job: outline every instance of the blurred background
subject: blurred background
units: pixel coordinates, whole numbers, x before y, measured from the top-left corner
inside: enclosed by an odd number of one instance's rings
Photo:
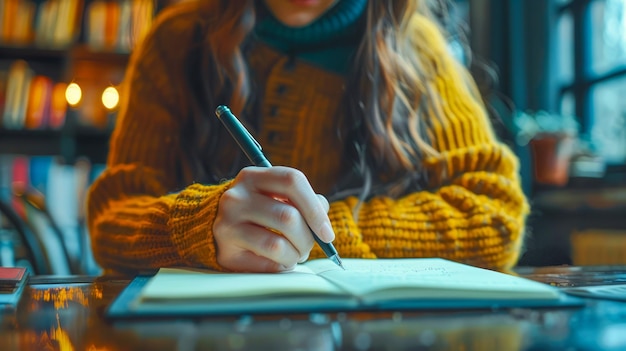
[[[626,0],[456,0],[449,10],[453,22],[448,26],[450,47],[471,70],[488,104],[497,134],[519,155],[524,189],[531,201],[532,211],[528,224],[528,238],[519,265],[536,266],[572,264],[587,265],[626,263],[626,98]],[[154,16],[174,1],[134,0],[0,0],[0,266],[28,265],[38,274],[97,274],[101,271],[91,256],[88,232],[85,226],[85,195],[88,187],[103,169],[107,154],[109,136],[114,125],[120,97],[119,89],[130,54],[152,25]]]

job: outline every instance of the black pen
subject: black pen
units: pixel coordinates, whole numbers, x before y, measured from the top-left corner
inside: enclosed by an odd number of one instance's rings
[[[249,132],[233,114],[228,107],[221,105],[215,111],[217,116],[240,147],[248,158],[255,166],[264,167],[273,167],[267,159],[263,153],[260,145]],[[314,238],[328,258],[340,267],[344,269],[340,257],[332,243],[326,243],[319,239],[315,233],[309,228]]]

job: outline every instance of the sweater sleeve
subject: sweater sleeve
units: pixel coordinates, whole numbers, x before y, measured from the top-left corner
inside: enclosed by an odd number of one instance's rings
[[[426,57],[424,62],[434,74],[430,86],[442,99],[434,103],[428,117],[428,134],[438,155],[425,158],[423,168],[428,177],[429,188],[397,199],[380,196],[363,203],[359,208],[357,217],[353,216],[358,200],[351,198],[332,203],[329,214],[337,236],[334,244],[341,255],[347,257],[441,257],[491,269],[505,270],[515,265],[521,249],[526,218],[529,208],[520,184],[517,158],[507,147],[497,141],[483,106],[446,48],[445,40],[433,23],[421,16],[415,16],[411,23],[416,46]],[[316,247],[311,257],[319,257],[323,255]]]
[[[176,15],[164,16],[153,26],[153,30],[132,56],[125,82],[127,95],[121,106],[116,127],[111,139],[107,168],[90,188],[87,205],[89,229],[94,257],[103,268],[121,271],[131,271],[177,265],[209,267],[219,269],[216,259],[216,250],[213,239],[212,226],[216,214],[219,197],[229,186],[228,182],[216,185],[205,185],[195,184],[181,190],[176,188],[181,182],[181,172],[187,167],[185,155],[181,148],[181,130],[185,113],[184,100],[176,84],[181,79],[173,79],[172,68],[179,64],[176,51],[167,47],[173,36],[185,41],[185,36],[178,33]]]

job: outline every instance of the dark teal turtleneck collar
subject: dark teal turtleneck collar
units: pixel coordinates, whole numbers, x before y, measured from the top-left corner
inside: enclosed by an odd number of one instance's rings
[[[341,74],[346,74],[349,69],[350,60],[354,53],[361,39],[364,29],[364,16],[367,0],[340,0],[330,10],[308,26],[295,28],[286,26],[276,19],[263,4],[263,1],[256,1],[259,5],[259,14],[255,31],[257,38],[283,53],[291,55],[327,70]]]

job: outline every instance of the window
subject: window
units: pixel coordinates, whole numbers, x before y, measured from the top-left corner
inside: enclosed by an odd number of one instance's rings
[[[610,165],[626,165],[626,0],[556,0],[559,6],[557,28],[559,50],[559,78],[560,90],[559,97],[562,114],[577,115],[581,123],[581,131],[590,144],[591,148]]]

